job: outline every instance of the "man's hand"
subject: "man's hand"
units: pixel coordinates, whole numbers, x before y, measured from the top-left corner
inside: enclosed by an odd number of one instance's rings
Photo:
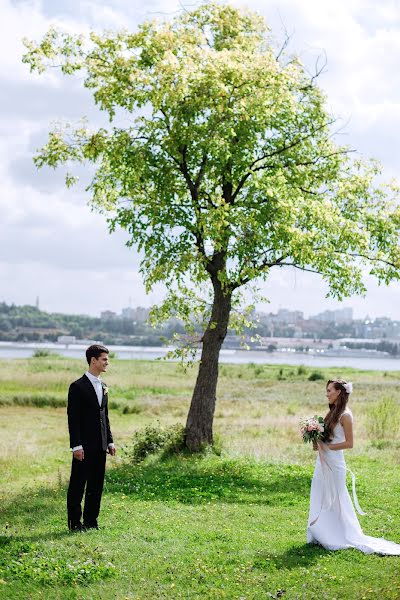
[[[115,446],[108,446],[108,451],[107,449],[108,453],[112,456],[115,456],[116,454],[116,450]]]
[[[84,451],[85,450],[81,449],[73,452],[73,457],[78,460],[81,461],[85,460],[84,459]]]

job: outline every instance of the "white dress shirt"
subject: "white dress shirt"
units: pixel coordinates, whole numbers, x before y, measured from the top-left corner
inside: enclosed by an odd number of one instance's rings
[[[99,404],[100,407],[102,403],[103,393],[102,382],[100,378],[95,376],[88,371],[87,370],[85,374],[88,379],[89,379],[93,386],[97,396]]]
[[[95,376],[88,371],[86,371],[85,374],[86,376],[92,384],[96,393],[98,400],[100,406],[101,406],[103,397],[103,389],[102,382],[100,378]],[[83,449],[82,445],[71,448],[72,452]],[[109,443],[107,447],[111,448],[115,447],[113,443]]]

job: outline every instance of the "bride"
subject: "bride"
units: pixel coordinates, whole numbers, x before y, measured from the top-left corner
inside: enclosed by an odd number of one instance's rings
[[[352,502],[346,486],[346,467],[343,450],[353,447],[353,416],[347,405],[348,399],[352,389],[352,384],[339,379],[327,381],[326,393],[329,404],[329,411],[325,418],[325,429],[328,435],[328,442],[314,444],[314,449],[318,451],[315,469],[311,485],[310,508],[307,532],[307,543],[317,543],[329,550],[336,550],[350,548],[355,548],[365,553],[375,553],[387,555],[400,555],[400,545],[384,539],[371,537],[363,534]],[[355,476],[350,472],[353,479],[353,494],[354,504],[360,514],[364,514],[359,505],[355,491]]]

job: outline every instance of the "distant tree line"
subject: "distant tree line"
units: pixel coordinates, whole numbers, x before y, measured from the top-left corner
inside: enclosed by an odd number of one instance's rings
[[[184,337],[185,331],[184,324],[175,318],[169,319],[164,325],[155,329],[146,322],[136,322],[130,319],[120,317],[104,319],[85,315],[71,315],[59,313],[49,313],[30,305],[19,306],[0,302],[0,341],[57,341],[58,336],[65,335],[73,336],[77,339],[101,340],[104,344],[147,345],[159,346],[164,341],[172,341],[176,334]],[[356,326],[352,323],[321,323],[320,327],[307,331],[303,323],[303,336],[306,340],[337,339],[343,337],[357,337]],[[384,340],[374,342],[346,342],[347,347],[355,349],[365,348],[387,352],[394,356],[400,355],[400,345]],[[245,329],[243,334],[246,339],[246,344],[251,346],[258,345],[258,341],[250,342],[252,336],[271,337],[271,324],[262,320],[253,326]],[[296,331],[293,325],[281,322],[273,324],[273,337],[287,338],[296,336]],[[242,338],[229,329],[224,347],[233,348],[241,345]],[[277,347],[272,341],[265,349],[272,353]],[[304,346],[299,346],[297,351],[309,351],[308,341]],[[202,332],[199,328],[195,336],[200,340]],[[257,315],[253,315],[256,321]]]
[[[132,337],[136,338],[134,343],[140,343],[142,338],[145,345],[160,345],[160,336],[172,337],[171,324],[167,324],[165,328],[159,331],[155,331],[147,323],[136,323],[129,319],[120,318],[112,319],[102,319],[85,315],[71,315],[59,313],[47,313],[34,306],[27,305],[19,306],[2,302],[0,306],[0,339],[12,341],[56,341],[59,336],[64,335],[74,336],[78,339],[92,339],[101,340],[105,343],[132,343]]]
[[[372,342],[352,342],[346,341],[344,345],[349,348],[354,349],[366,349],[375,350],[388,353],[394,356],[398,356],[400,353],[400,344],[383,340],[382,341]]]

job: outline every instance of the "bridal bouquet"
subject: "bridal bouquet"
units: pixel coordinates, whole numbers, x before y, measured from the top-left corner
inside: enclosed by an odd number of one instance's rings
[[[311,442],[323,441],[324,437],[325,429],[325,425],[323,417],[314,415],[315,416],[302,420],[300,424],[300,429],[303,439],[304,443]]]

